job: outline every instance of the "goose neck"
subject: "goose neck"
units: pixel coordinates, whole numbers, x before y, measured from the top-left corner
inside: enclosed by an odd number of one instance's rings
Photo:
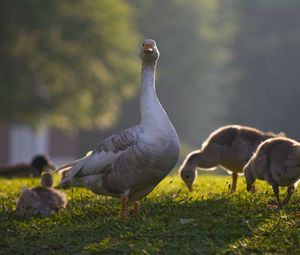
[[[161,117],[163,110],[157,97],[155,89],[155,78],[156,62],[152,63],[143,63],[142,66],[142,77],[141,81],[142,83],[140,103],[141,111],[141,120],[143,124],[147,125],[155,119],[161,118]]]
[[[142,67],[142,91],[149,88],[155,90],[155,79],[156,65],[155,61],[154,63],[147,63],[143,62]]]

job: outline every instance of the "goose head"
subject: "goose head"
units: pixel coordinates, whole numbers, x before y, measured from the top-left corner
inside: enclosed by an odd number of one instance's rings
[[[156,43],[154,40],[150,39],[145,39],[143,43],[140,52],[140,57],[143,62],[156,62],[159,57],[159,52],[157,48]]]

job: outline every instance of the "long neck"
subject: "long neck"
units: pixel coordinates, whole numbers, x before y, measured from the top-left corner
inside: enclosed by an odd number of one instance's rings
[[[155,76],[156,64],[155,62],[151,63],[147,63],[143,62],[142,67],[142,77],[141,81],[142,83],[140,103],[141,111],[141,124],[146,126],[152,125],[158,121],[168,120],[167,116],[157,97],[155,89]]]

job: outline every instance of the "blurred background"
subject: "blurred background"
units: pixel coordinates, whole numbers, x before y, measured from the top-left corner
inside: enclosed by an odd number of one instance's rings
[[[140,60],[137,53],[144,38],[152,38],[157,42],[161,55],[158,65],[157,80],[157,92],[161,102],[178,132],[182,145],[182,157],[192,150],[200,147],[204,139],[217,127],[227,124],[242,124],[276,132],[282,131],[292,138],[300,139],[300,121],[297,110],[300,106],[300,1],[294,0],[153,0],[149,1],[135,0],[43,0],[0,0],[0,162],[13,163],[30,160],[36,153],[46,153],[57,164],[79,157],[95,147],[103,139],[118,130],[137,124],[139,120]]]

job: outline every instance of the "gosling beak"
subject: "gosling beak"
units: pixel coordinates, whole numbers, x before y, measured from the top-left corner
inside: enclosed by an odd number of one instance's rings
[[[151,44],[145,44],[144,47],[144,53],[147,54],[152,54],[154,52],[153,45]]]
[[[248,192],[252,191],[253,187],[252,186],[254,185],[247,185],[247,190]]]
[[[190,192],[194,191],[193,190],[193,183],[186,183],[187,186]]]

